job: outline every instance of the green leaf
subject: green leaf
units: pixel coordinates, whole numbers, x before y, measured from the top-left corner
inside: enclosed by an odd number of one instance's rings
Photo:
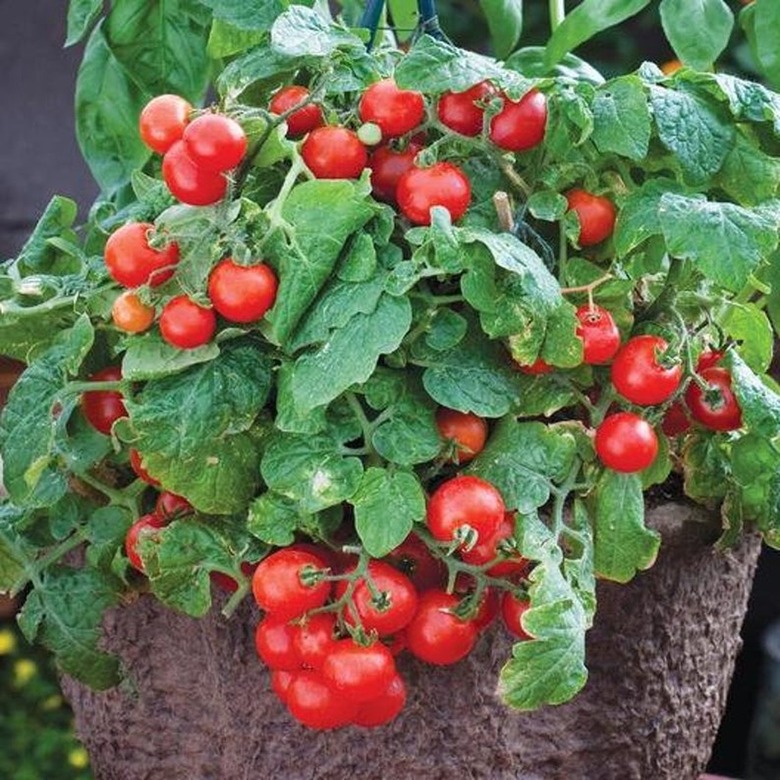
[[[524,514],[531,513],[548,502],[553,485],[564,480],[574,464],[577,451],[576,439],[569,432],[556,430],[538,422],[518,422],[510,417],[501,420],[493,431],[485,447],[468,467],[468,472],[486,480],[498,488],[508,509],[515,509]]]
[[[302,355],[295,363],[292,380],[292,389],[295,405],[304,412],[329,403],[352,385],[365,382],[374,370],[380,356],[394,351],[399,346],[411,323],[411,307],[408,299],[382,294],[375,310],[369,314],[356,314],[341,328],[334,330],[326,341],[315,351]]]
[[[660,221],[669,253],[674,257],[691,259],[705,276],[721,286],[734,292],[739,291],[762,261],[767,259],[778,245],[778,213],[773,209],[748,209],[729,203],[710,202],[700,196],[691,197],[670,193],[662,196],[659,208]]]
[[[548,42],[545,54],[545,61],[549,67],[558,62],[568,53],[600,32],[618,24],[634,16],[649,4],[651,0],[584,0],[571,11],[556,29]]]
[[[661,22],[666,36],[679,59],[686,65],[699,70],[710,69],[728,44],[734,23],[734,15],[724,0],[662,0],[660,7]]]
[[[723,362],[731,371],[732,386],[742,411],[743,424],[749,431],[770,439],[780,434],[780,396],[757,376],[742,358],[731,349],[725,357]]]
[[[148,381],[139,399],[128,399],[126,403],[137,438],[134,444],[145,456],[152,453],[170,459],[184,459],[201,452],[206,442],[218,440],[226,434],[247,431],[265,404],[271,385],[271,361],[253,343],[247,343],[225,348],[218,357],[209,362],[193,366],[178,374]],[[150,461],[151,473],[156,476]]]
[[[754,142],[747,138],[743,132],[739,132],[736,137],[735,145],[728,155],[718,176],[718,182],[727,194],[744,206],[756,206],[777,196],[780,189],[780,160],[763,152]]]
[[[637,571],[651,567],[655,561],[660,543],[659,533],[647,528],[644,523],[644,504],[641,477],[635,474],[626,474],[605,470],[598,482],[593,497],[594,531],[595,546],[594,561],[596,574],[602,578],[624,583],[632,579]]]
[[[357,489],[364,470],[360,458],[343,456],[339,453],[337,440],[330,435],[320,434],[313,436],[276,432],[272,437],[264,454],[261,465],[262,477],[271,489],[297,503],[302,511],[312,513],[340,503],[350,498]]]
[[[766,542],[775,548],[780,547],[780,454],[772,442],[755,435],[749,434],[734,442],[731,454],[734,480],[739,484],[738,493],[742,517],[754,521],[763,533]]]
[[[625,76],[613,80],[598,88],[592,107],[594,124],[592,140],[602,154],[614,153],[640,162],[647,156],[652,127],[646,94],[641,80],[635,76]]]
[[[127,532],[133,522],[134,518],[128,508],[115,505],[108,505],[97,509],[89,516],[86,528],[86,533],[89,543],[86,549],[86,559],[89,564],[97,569],[110,570],[112,562],[120,549],[123,549]]]
[[[272,80],[277,81],[283,76],[315,61],[312,57],[294,56],[275,51],[266,44],[253,49],[230,63],[217,78],[216,85],[220,95],[239,95],[252,84],[268,82]]]
[[[529,576],[530,608],[523,617],[523,628],[534,638],[514,644],[511,658],[500,670],[498,693],[506,704],[518,710],[533,710],[545,705],[559,704],[569,700],[583,687],[587,679],[587,670],[585,666],[585,633],[591,622],[595,599],[592,588],[592,576],[587,576],[589,550],[584,551],[580,566],[569,565],[549,530],[534,514],[518,518],[516,534],[522,556],[537,562]]]
[[[266,31],[246,30],[237,27],[217,17],[212,23],[206,48],[206,53],[213,59],[218,59],[233,56],[243,52],[261,43],[268,37]]]
[[[216,342],[192,349],[182,350],[172,346],[163,340],[159,333],[155,331],[129,338],[127,342],[127,349],[123,358],[122,371],[124,378],[133,381],[140,381],[159,378],[180,372],[192,366],[214,360],[221,352]]]
[[[277,546],[286,546],[292,544],[295,539],[295,531],[311,517],[310,513],[302,512],[297,501],[292,500],[284,496],[269,491],[255,499],[250,506],[247,521],[247,530],[253,535],[267,544]]]
[[[740,343],[738,350],[740,356],[754,372],[761,374],[768,370],[773,356],[773,337],[772,326],[766,313],[754,303],[731,305],[720,322],[721,326],[730,337]]]
[[[694,500],[714,508],[717,502],[726,495],[730,476],[730,458],[722,438],[703,431],[696,431],[686,437],[682,455],[685,494]]]
[[[589,63],[574,54],[567,54],[554,64],[550,65],[546,62],[544,46],[526,46],[513,53],[504,63],[507,68],[515,70],[528,78],[539,78],[558,77],[561,81],[572,82],[583,82],[597,86],[604,83],[605,79],[599,71]]]
[[[317,10],[301,5],[293,5],[276,19],[271,30],[271,41],[273,49],[277,52],[289,56],[303,56],[328,57],[340,48],[355,49],[361,51],[365,48],[364,42],[354,34],[333,24]]]
[[[29,572],[32,566],[36,551],[32,545],[25,541],[18,531],[18,527],[23,523],[26,518],[25,512],[9,503],[5,502],[0,505],[0,592],[15,595],[22,590],[29,580]]]
[[[412,36],[418,24],[419,18],[418,3],[414,0],[388,0],[388,6],[394,29],[397,40],[401,43],[408,41]]]
[[[286,4],[280,0],[257,0],[249,4],[244,0],[198,0],[204,5],[212,9],[215,18],[229,23],[240,30],[269,30],[277,18],[284,10]]]
[[[66,48],[81,41],[85,37],[100,15],[104,5],[103,0],[69,0],[67,19],[67,34],[65,44]]]
[[[368,183],[342,180],[313,180],[295,186],[283,205],[282,217],[294,230],[291,246],[276,246],[273,251],[279,270],[280,283],[274,307],[265,318],[271,323],[277,342],[284,344],[289,340],[303,315],[332,274],[344,245],[351,234],[363,227],[378,209],[369,198]],[[322,231],[323,224],[328,226],[327,234]]]
[[[487,21],[495,55],[502,60],[509,55],[518,43],[523,29],[523,0],[480,0],[480,6]]]
[[[427,346],[437,351],[444,351],[453,347],[461,341],[467,332],[468,324],[464,318],[452,309],[442,307],[437,309],[433,319],[426,332],[425,338]]]
[[[75,201],[55,194],[49,202],[29,237],[26,241],[13,265],[21,277],[31,274],[59,275],[73,271],[69,264],[63,264],[61,252],[50,243],[50,239],[61,236],[73,240],[76,234],[71,230],[77,215],[78,207]]]
[[[755,24],[755,53],[761,70],[769,81],[776,87],[780,84],[780,54],[777,43],[780,38],[780,6],[772,0],[755,0],[753,7]]]
[[[650,85],[650,92],[653,112],[660,139],[664,146],[676,155],[687,177],[694,183],[702,182],[719,171],[728,153],[734,144],[735,132],[734,126],[726,120],[714,106],[710,105],[697,95]]]
[[[422,520],[425,515],[425,496],[417,478],[413,473],[402,471],[390,471],[379,468],[369,468],[364,473],[357,490],[350,500],[354,506],[356,530],[366,550],[372,557],[380,558],[386,555],[401,543],[411,531],[414,523]]]
[[[428,94],[438,94],[448,91],[464,91],[482,80],[490,80],[502,88],[513,100],[526,93],[533,86],[533,82],[512,71],[506,69],[491,58],[463,50],[448,43],[423,35],[412,47],[395,68],[394,77],[398,86],[404,89],[415,89]]]
[[[619,257],[624,257],[651,237],[662,233],[659,211],[662,197],[670,193],[682,192],[682,187],[673,180],[662,177],[650,179],[628,195],[619,211],[614,234],[614,246]]]
[[[104,23],[93,30],[87,45],[77,79],[75,100],[77,137],[83,155],[93,175],[105,193],[109,194],[128,182],[136,169],[142,168],[151,155],[138,134],[138,118],[143,107],[152,96],[129,78],[127,72],[111,50],[104,33]]]
[[[205,50],[212,16],[194,0],[123,0],[114,4],[104,26],[107,42],[114,55],[141,88],[153,94],[175,93],[191,101],[200,102],[207,84],[210,62]]]
[[[104,690],[115,686],[120,680],[119,659],[98,650],[98,644],[102,637],[102,620],[104,611],[117,604],[119,599],[112,580],[93,568],[72,569],[61,566],[51,566],[41,573],[41,583],[28,595],[19,617],[19,624],[29,641],[37,640],[53,652],[62,671],[98,690]]]
[[[4,485],[12,499],[18,506],[48,506],[62,496],[68,490],[67,475],[59,469],[54,446],[57,428],[67,420],[65,411],[58,417],[55,413],[55,406],[69,377],[76,374],[93,343],[94,333],[89,319],[84,315],[72,329],[60,335],[54,345],[38,360],[28,367],[11,390],[0,420],[0,449],[2,453]]]

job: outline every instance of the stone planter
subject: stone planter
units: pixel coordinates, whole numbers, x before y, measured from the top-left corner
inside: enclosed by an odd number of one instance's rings
[[[665,537],[657,565],[625,587],[603,582],[599,587],[599,612],[588,642],[589,683],[572,703],[530,714],[516,714],[501,706],[494,694],[497,673],[511,644],[500,629],[487,633],[471,657],[451,668],[435,669],[404,658],[399,665],[409,684],[410,699],[403,714],[389,727],[368,731],[351,728],[333,733],[313,733],[295,724],[269,690],[267,672],[255,656],[252,634],[259,615],[248,602],[227,622],[215,611],[201,622],[167,611],[149,596],[109,614],[105,622],[105,646],[123,656],[133,684],[125,689],[96,693],[69,679],[63,685],[75,709],[78,732],[90,751],[97,780],[234,780],[251,779],[322,780],[443,780],[447,778],[509,780],[694,780],[704,767],[722,714],[759,547],[758,538],[747,538],[738,549],[722,555],[710,547],[715,535],[712,517],[687,503],[668,503],[649,509],[648,519]]]

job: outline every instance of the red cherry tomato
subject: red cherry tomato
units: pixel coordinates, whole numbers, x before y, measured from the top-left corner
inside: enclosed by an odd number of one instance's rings
[[[407,576],[412,582],[419,593],[434,587],[441,587],[446,579],[446,570],[443,562],[432,556],[425,543],[417,535],[411,534],[383,559]]]
[[[276,297],[278,283],[274,271],[267,265],[261,263],[250,266],[241,266],[229,258],[218,263],[211,273],[208,284],[208,295],[214,307],[219,314],[231,322],[249,323],[259,321],[273,305]]]
[[[189,501],[183,497],[168,491],[162,491],[158,497],[155,506],[155,514],[166,520],[171,520],[193,512],[193,508]]]
[[[497,592],[492,588],[486,588],[483,593],[476,612],[472,618],[472,621],[479,632],[483,631],[492,624],[499,610],[499,597]]]
[[[155,487],[160,487],[161,483],[150,475],[143,466],[143,461],[140,452],[136,449],[130,449],[129,454],[130,465],[137,477],[148,484]]]
[[[587,305],[579,307],[576,314],[579,321],[577,334],[583,343],[584,353],[583,360],[585,364],[594,365],[602,365],[609,362],[616,354],[620,346],[620,333],[610,312],[602,307],[595,305],[591,307]]]
[[[507,591],[502,595],[501,605],[501,609],[503,621],[508,631],[519,639],[526,640],[534,638],[526,632],[522,625],[522,616],[530,607],[530,601],[517,598],[511,592]]]
[[[422,146],[411,142],[403,151],[397,151],[389,146],[381,146],[373,152],[369,161],[369,166],[372,172],[371,179],[373,196],[392,205],[397,205],[396,194],[398,183],[402,175],[413,168],[415,158]]]
[[[453,442],[456,446],[456,458],[458,463],[465,463],[473,459],[484,447],[488,433],[488,426],[486,420],[472,413],[465,413],[443,407],[439,407],[436,414],[436,422],[439,433],[445,440]]]
[[[469,179],[463,171],[453,164],[446,162],[439,162],[428,168],[412,168],[402,175],[398,182],[396,193],[399,206],[404,215],[415,225],[430,225],[430,209],[436,205],[447,209],[453,222],[461,218],[468,208],[471,196],[471,187]]]
[[[180,349],[192,349],[203,345],[209,342],[213,336],[216,329],[216,316],[213,309],[201,306],[185,295],[180,295],[172,299],[164,306],[159,323],[161,335],[166,342]]]
[[[272,670],[270,677],[272,690],[281,701],[286,704],[287,700],[287,693],[290,685],[295,676],[293,672],[278,670]]]
[[[710,350],[704,350],[699,357],[696,366],[697,373],[709,368],[717,366],[724,354],[722,351]]]
[[[614,205],[608,198],[592,194],[581,189],[572,189],[566,195],[569,209],[577,214],[580,224],[579,246],[586,247],[598,244],[610,236],[613,232],[616,219],[616,211]]]
[[[678,361],[667,366],[659,362],[668,348],[668,344],[665,339],[652,335],[641,335],[629,339],[617,353],[611,366],[611,378],[613,384],[620,394],[630,402],[641,405],[650,405],[662,403],[667,400],[678,390],[682,377],[682,366]]]
[[[500,493],[493,485],[475,476],[461,475],[442,483],[431,496],[428,504],[426,521],[431,534],[438,540],[448,542],[458,539],[463,533],[466,526],[475,533],[478,541],[491,538],[495,535],[504,517],[505,505]]]
[[[146,145],[159,154],[165,154],[174,143],[182,138],[184,130],[188,123],[192,107],[189,102],[180,96],[169,94],[164,94],[156,97],[149,101],[142,110],[139,121],[139,130],[141,138]]]
[[[137,546],[141,536],[151,533],[165,526],[165,521],[161,518],[154,514],[148,514],[143,516],[130,526],[125,538],[125,550],[128,558],[132,566],[142,573],[144,569],[143,563],[137,550]]]
[[[295,674],[286,691],[286,703],[291,714],[303,725],[309,728],[319,730],[329,730],[349,724],[357,712],[357,703],[333,689],[318,672],[302,671]]]
[[[212,205],[223,199],[227,190],[227,179],[223,173],[208,170],[198,165],[188,154],[184,141],[176,141],[164,156],[162,170],[164,180],[172,195],[183,203],[196,206]]]
[[[414,656],[434,665],[449,665],[457,662],[468,655],[475,645],[479,632],[474,621],[463,620],[452,612],[459,604],[459,598],[442,590],[432,589],[421,595],[417,613],[412,621],[406,629],[407,647]]]
[[[324,120],[321,108],[316,103],[308,103],[292,113],[286,118],[287,128],[287,136],[291,138],[298,138],[324,124]],[[269,110],[273,113],[279,115],[286,113],[309,97],[310,92],[307,88],[302,86],[292,85],[281,89],[274,95],[269,104]]]
[[[374,587],[379,593],[379,600],[375,601],[366,579],[362,577],[358,579],[352,593],[352,604],[365,631],[376,630],[380,636],[391,635],[404,628],[413,618],[418,602],[417,591],[409,578],[388,563],[374,560],[368,564],[368,574]],[[336,589],[336,597],[340,598],[345,595],[348,586],[346,581],[340,581]],[[354,623],[355,619],[348,605],[345,611],[345,618],[348,623]]]
[[[375,642],[369,646],[358,645],[350,638],[337,641],[326,657],[322,666],[322,674],[325,681],[341,694],[353,701],[360,703],[368,701],[376,697],[378,691],[386,690],[396,673],[395,661],[389,650],[381,642]]]
[[[377,697],[360,705],[352,721],[356,725],[367,728],[377,727],[393,721],[402,711],[406,701],[406,688],[403,680],[400,675],[396,674],[391,681],[386,690]]]
[[[658,439],[652,427],[646,420],[630,412],[620,412],[606,417],[596,430],[595,439],[595,446],[598,457],[605,466],[615,471],[626,473],[638,472],[650,466],[656,458],[658,451]]]
[[[483,81],[463,92],[445,92],[438,101],[437,110],[439,120],[447,127],[462,135],[473,137],[482,133],[485,109],[481,104],[497,93],[496,88],[487,81]]]
[[[317,128],[309,133],[302,145],[301,151],[304,162],[317,179],[357,179],[368,164],[368,153],[365,147],[354,132],[344,127],[329,126]]]
[[[294,639],[297,628],[284,619],[279,618],[273,615],[267,615],[257,626],[255,633],[255,647],[259,658],[272,670],[297,671],[302,668],[294,646]]]
[[[419,92],[399,89],[392,79],[386,79],[368,86],[362,96],[358,108],[360,119],[364,122],[370,122],[379,126],[385,139],[398,137],[409,132],[422,123],[425,115],[425,106],[423,96]]]
[[[82,395],[81,406],[84,415],[93,428],[106,435],[110,435],[114,423],[119,419],[128,416],[121,393],[114,391],[89,391]],[[122,375],[120,366],[111,366],[98,371],[89,377],[90,381],[101,382],[122,380]]]
[[[504,106],[500,112],[491,119],[489,136],[492,142],[501,148],[511,151],[525,151],[539,145],[544,139],[547,120],[547,102],[544,94],[533,88],[517,102],[504,97]]]
[[[461,550],[460,555],[465,562],[475,565],[483,565],[493,561],[498,561],[487,572],[490,576],[507,578],[526,575],[529,567],[529,561],[521,556],[516,550],[507,554],[501,550],[503,545],[514,539],[515,525],[514,513],[506,512],[495,534],[479,541],[471,550]]]
[[[104,260],[110,276],[121,285],[127,287],[137,287],[147,283],[155,288],[170,279],[174,272],[173,267],[179,262],[179,249],[175,243],[170,243],[164,250],[158,250],[149,246],[148,239],[149,232],[154,230],[152,223],[142,223],[130,222],[119,228],[109,237],[104,250]]]
[[[547,374],[554,371],[554,367],[541,358],[539,358],[531,364],[522,364],[515,362],[515,367],[521,372],[527,375],[533,376]]]
[[[270,555],[260,563],[254,573],[252,584],[255,600],[262,609],[280,619],[291,619],[323,605],[331,594],[331,583],[318,578],[311,582],[305,581],[306,575],[322,568],[322,561],[319,557],[308,552],[298,550],[282,549]]]
[[[692,381],[685,392],[685,401],[694,419],[708,428],[718,431],[730,431],[742,427],[742,416],[740,406],[733,392],[730,372],[723,367],[712,366],[698,372],[700,377],[707,385],[707,389],[703,390],[698,384]]]
[[[298,662],[303,668],[314,669],[320,669],[328,655],[337,643],[334,635],[336,627],[336,616],[332,613],[320,613],[305,617],[300,624],[296,626],[293,637],[293,646]]]
[[[666,412],[663,419],[661,427],[664,434],[669,437],[679,436],[691,429],[691,422],[683,404],[679,401],[675,401]]]
[[[145,331],[153,324],[155,316],[155,310],[153,306],[148,306],[141,301],[137,294],[130,290],[126,290],[116,298],[112,306],[112,319],[117,328],[129,333],[140,333]]]
[[[182,138],[188,155],[198,168],[215,173],[221,173],[236,167],[245,157],[247,146],[247,137],[241,125],[232,118],[219,114],[203,114],[188,124],[184,131]]]

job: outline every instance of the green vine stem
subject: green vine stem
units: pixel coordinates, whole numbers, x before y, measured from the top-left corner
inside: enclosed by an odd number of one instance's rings
[[[564,21],[566,12],[565,9],[565,0],[549,0],[549,10],[551,31],[553,34],[563,21]]]

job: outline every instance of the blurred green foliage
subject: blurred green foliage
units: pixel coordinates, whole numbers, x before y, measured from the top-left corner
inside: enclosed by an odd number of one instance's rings
[[[48,654],[37,647],[33,647],[25,640],[14,621],[0,621],[0,779],[5,780],[92,780],[87,752],[74,736],[73,715],[60,690],[56,673]]]

